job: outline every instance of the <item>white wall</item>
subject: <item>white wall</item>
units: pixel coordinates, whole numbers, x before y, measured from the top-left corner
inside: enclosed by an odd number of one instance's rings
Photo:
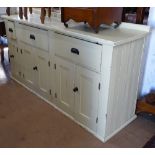
[[[6,10],[6,8],[4,7],[0,7],[0,15],[5,14]]]

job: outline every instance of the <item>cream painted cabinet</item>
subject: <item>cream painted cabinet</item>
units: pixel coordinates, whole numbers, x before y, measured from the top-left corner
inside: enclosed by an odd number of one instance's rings
[[[28,20],[19,20],[18,16],[4,16],[6,24],[7,35],[9,39],[9,52],[11,67],[12,77],[27,87],[54,106],[69,116],[91,132],[104,142],[110,138],[136,118],[135,111],[141,60],[144,49],[144,45],[146,37],[149,32],[149,27],[142,25],[123,23],[116,29],[103,29],[97,34],[92,33],[88,28],[80,24],[67,29],[65,29],[61,23],[57,23],[52,20],[44,24],[38,23],[39,19],[35,19],[39,17],[34,15]]]
[[[89,128],[94,131],[96,131],[96,126],[98,119],[98,109],[100,94],[100,76],[99,74],[84,68],[77,66],[76,69],[76,73],[75,88],[73,89],[77,88],[75,94],[75,118],[81,123]]]

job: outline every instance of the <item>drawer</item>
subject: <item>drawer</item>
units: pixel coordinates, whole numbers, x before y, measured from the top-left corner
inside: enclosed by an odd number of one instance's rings
[[[15,26],[14,22],[8,21],[6,23],[6,29],[7,37],[11,39],[16,39],[16,35]]]
[[[17,35],[20,41],[21,41],[28,44],[33,45],[31,46],[36,47],[46,51],[48,51],[48,31],[46,30],[41,29],[37,28],[32,28],[34,27],[27,26],[20,24],[19,23],[17,30]]]
[[[77,64],[79,64],[86,67],[91,68],[96,71],[100,72],[101,61],[102,45],[97,44],[83,40],[78,39],[61,34],[57,33],[55,33],[54,35],[53,44],[52,42],[53,48],[52,46],[54,53],[55,51],[55,55],[59,56],[72,61]]]

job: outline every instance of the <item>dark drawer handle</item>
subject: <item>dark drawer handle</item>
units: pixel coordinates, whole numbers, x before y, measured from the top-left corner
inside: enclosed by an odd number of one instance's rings
[[[79,91],[78,90],[78,87],[76,87],[72,90],[75,92]]]
[[[75,48],[71,48],[71,53],[73,53],[79,55],[79,50]]]
[[[32,68],[34,69],[32,70],[38,70],[37,66],[36,66]]]
[[[14,58],[14,55],[10,55],[10,58]]]
[[[30,39],[31,39],[35,40],[35,36],[32,34],[30,34]]]
[[[13,32],[13,29],[11,28],[9,28],[9,32]]]

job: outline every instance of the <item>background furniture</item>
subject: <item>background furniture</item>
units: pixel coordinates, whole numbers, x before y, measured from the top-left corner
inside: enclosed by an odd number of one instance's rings
[[[78,22],[84,21],[85,23],[88,22],[96,32],[99,30],[97,30],[100,24],[104,23],[107,24],[111,24],[114,22],[120,23],[121,21],[121,15],[122,17],[122,21],[124,22],[128,22],[140,24],[146,24],[149,12],[149,7],[124,7],[122,12],[122,8],[79,8],[75,7],[77,8],[61,8],[61,12],[62,17],[61,18],[62,22],[64,22],[66,27],[68,26],[66,22],[70,19],[72,19]],[[19,15],[20,19],[23,19],[23,14],[26,20],[27,18],[28,20],[28,9],[31,15],[33,11],[33,9],[32,7],[26,8],[28,7],[21,8],[23,7],[19,7]],[[51,7],[41,7],[41,12],[40,17],[41,23],[45,24],[44,23],[46,14],[46,12],[48,13],[48,17],[51,17]],[[7,15],[11,16],[10,15],[11,8],[7,6],[6,11]]]
[[[71,19],[77,22],[83,22],[87,23],[93,28],[96,33],[99,31],[99,26],[102,24],[106,24],[111,25],[112,23],[116,23],[118,26],[121,23],[122,15],[123,8],[115,7],[112,8],[108,7],[110,8],[105,7],[107,8],[102,7],[98,8],[82,8],[74,7],[76,8],[67,7],[63,7],[65,8],[61,8],[61,20],[67,28],[68,26],[67,21]]]
[[[0,19],[0,36],[2,36],[6,35],[5,25],[4,21]]]
[[[154,114],[155,116],[155,92],[153,93],[154,92],[150,93],[149,94],[144,96],[143,98],[138,100],[137,103],[136,113],[146,112],[147,113]]]
[[[46,10],[47,8],[48,16],[49,17],[51,17],[51,7],[41,7],[40,10],[41,8],[41,12],[40,19],[42,24],[44,24],[46,14]],[[19,7],[19,15],[20,19],[23,19],[23,15],[27,21],[28,17],[28,8],[26,7]],[[10,16],[10,7],[7,7],[6,10],[7,15]],[[30,6],[29,9],[30,14],[32,14],[33,10],[32,6],[31,8]]]
[[[143,24],[147,25],[147,23],[149,12],[149,7],[124,7],[123,10],[122,16],[122,20],[123,22],[127,22],[139,24]]]
[[[5,25],[3,20],[0,20],[0,51],[1,61],[4,61],[4,48],[7,47],[7,43],[5,39],[7,39],[2,37],[6,35]]]

